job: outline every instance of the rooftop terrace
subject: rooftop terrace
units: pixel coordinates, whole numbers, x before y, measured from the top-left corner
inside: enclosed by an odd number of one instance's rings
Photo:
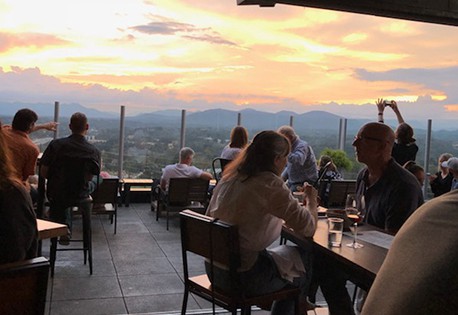
[[[149,204],[134,203],[127,207],[119,207],[117,234],[113,234],[113,228],[106,216],[92,216],[94,269],[90,276],[88,266],[83,264],[83,255],[81,251],[66,251],[57,253],[55,276],[49,280],[46,314],[52,315],[141,314],[180,314],[183,293],[181,247],[178,218],[170,219],[170,231],[166,230],[165,219],[156,222],[155,213],[151,212]],[[187,314],[211,314],[211,304],[197,297],[190,295]],[[191,273],[195,274],[204,273],[203,261],[191,259]],[[78,238],[81,229],[80,220],[75,219],[73,231],[74,238]],[[43,255],[49,258],[49,239],[43,242]],[[324,315],[328,313],[326,308],[318,308],[317,315]],[[266,315],[270,312],[260,311],[252,312],[257,315]],[[219,313],[227,314],[222,310],[218,309]]]

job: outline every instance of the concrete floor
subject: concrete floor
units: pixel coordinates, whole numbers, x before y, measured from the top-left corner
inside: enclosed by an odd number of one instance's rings
[[[70,251],[58,252],[54,277],[49,280],[46,314],[53,315],[144,314],[180,314],[183,292],[181,249],[178,217],[172,217],[170,221],[170,231],[166,230],[165,219],[155,220],[155,212],[151,212],[148,204],[132,204],[128,207],[119,207],[117,233],[113,235],[113,227],[106,216],[92,217],[93,242],[93,275],[89,275],[89,267],[83,264],[83,251]],[[187,314],[211,314],[211,304],[192,295],[188,300]],[[204,273],[203,261],[196,259],[191,259],[191,274]],[[72,238],[77,238],[80,234],[80,220],[75,219]],[[43,241],[43,256],[49,257],[49,241]],[[327,308],[319,308],[317,314],[322,315],[327,314]],[[256,311],[255,315],[264,315],[270,312]],[[219,313],[225,313],[220,308]]]

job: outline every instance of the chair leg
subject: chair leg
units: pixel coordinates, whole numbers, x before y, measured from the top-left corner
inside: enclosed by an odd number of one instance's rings
[[[156,221],[158,221],[160,212],[160,203],[158,198],[157,202],[156,215]]]
[[[53,237],[55,238],[51,238],[50,255],[51,274],[51,279],[54,275],[55,263],[56,259],[57,245],[57,237]]]
[[[83,236],[84,258],[84,263],[86,263],[86,258],[89,264],[90,274],[92,275],[93,271],[92,256],[92,240],[91,217],[91,205],[84,205],[83,208]]]
[[[114,220],[114,234],[118,233],[117,232],[117,216],[118,208],[116,203],[115,207]]]
[[[187,307],[187,303],[188,299],[189,291],[187,287],[185,287],[185,293],[184,291],[182,306],[181,315],[185,315],[186,313]]]
[[[169,229],[169,211],[167,207],[166,212],[166,228],[168,232]]]

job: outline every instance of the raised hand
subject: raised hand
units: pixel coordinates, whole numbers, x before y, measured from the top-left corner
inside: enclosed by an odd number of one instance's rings
[[[375,103],[378,109],[379,114],[380,113],[384,113],[383,112],[385,108],[384,98],[383,100],[383,98],[379,98]]]

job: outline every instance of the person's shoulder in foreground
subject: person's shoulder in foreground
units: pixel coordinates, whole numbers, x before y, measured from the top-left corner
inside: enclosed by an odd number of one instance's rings
[[[36,224],[36,219],[29,193],[27,192],[23,186],[17,183],[11,183],[10,186],[3,190],[0,190],[0,244],[1,248],[0,255],[0,263],[13,262],[36,257],[37,249],[37,240],[38,234]]]
[[[410,315],[423,315],[437,314],[446,315],[457,314],[458,306],[458,252],[455,247],[458,242],[458,191],[453,191],[429,201],[419,208],[406,222],[399,231],[395,238],[387,256],[370,291],[362,312],[363,315],[393,315],[397,314]]]

